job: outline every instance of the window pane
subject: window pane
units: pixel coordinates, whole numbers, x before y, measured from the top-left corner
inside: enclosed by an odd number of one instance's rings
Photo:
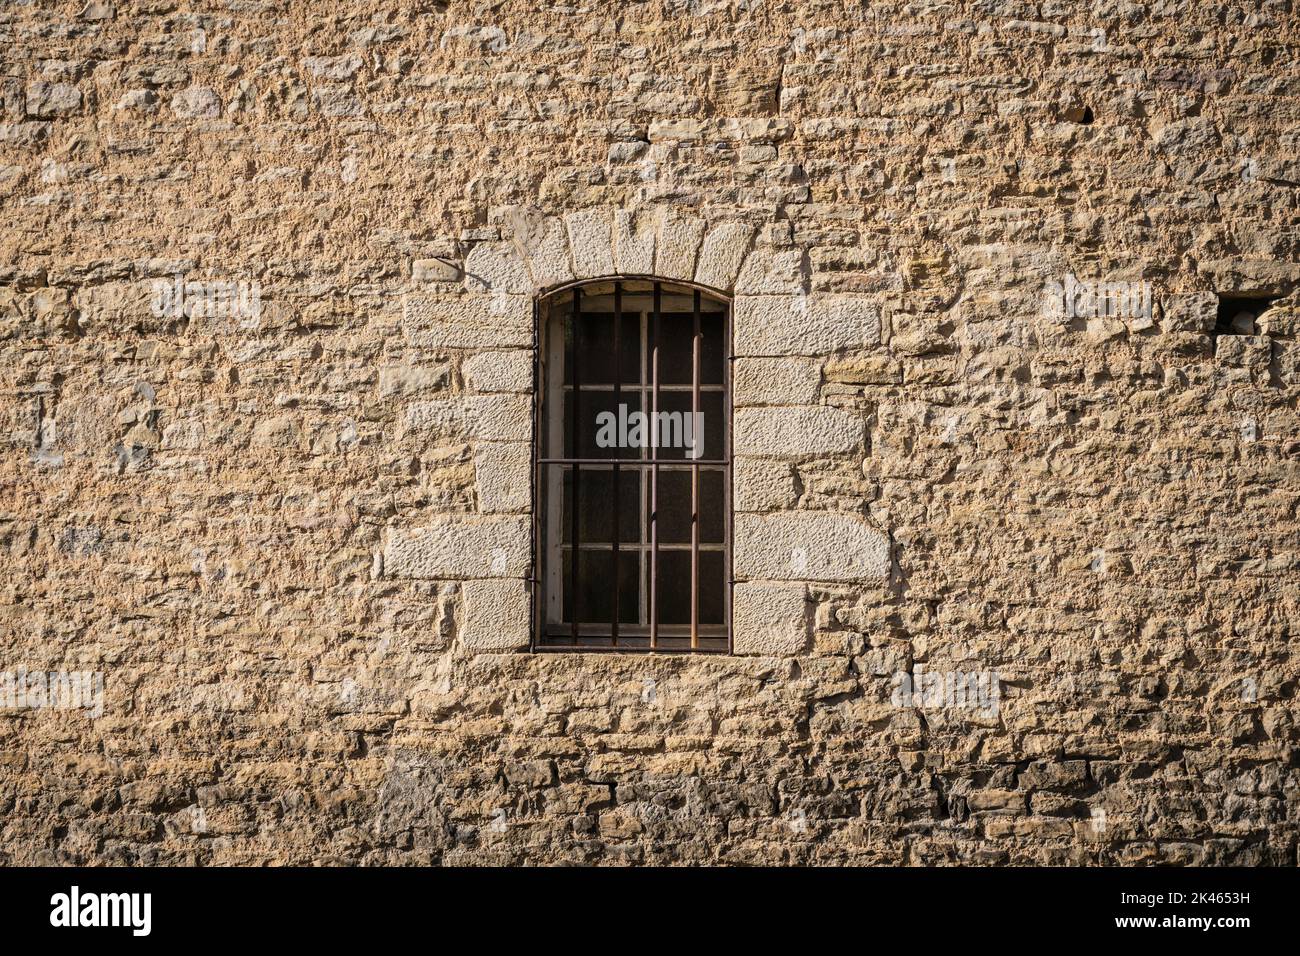
[[[693,313],[663,313],[660,318],[659,357],[660,383],[666,385],[692,384],[693,343],[694,327]],[[723,313],[701,312],[701,384],[721,385],[723,381]]]
[[[659,620],[661,625],[689,625],[691,618],[691,552],[687,551],[659,551]],[[699,591],[699,621],[701,625],[719,625],[724,623],[722,612],[725,595],[723,556],[721,552],[709,551],[699,553],[700,586]]]
[[[612,553],[580,550],[578,584],[580,623],[610,623],[613,619],[613,586],[615,562]],[[621,624],[635,624],[638,620],[638,582],[640,575],[639,555],[635,552],[621,552],[618,559],[619,597],[619,620]],[[563,622],[572,623],[572,552],[566,549],[563,554]]]
[[[693,398],[690,392],[659,392],[659,408],[662,413],[657,423],[660,445],[658,458],[668,460],[691,460],[687,453],[691,446],[703,449],[698,458],[715,460],[722,459],[725,446],[726,422],[723,413],[723,396],[721,392],[702,392],[700,398],[700,418],[698,422],[703,438],[702,444],[695,432],[695,420],[691,416]]]
[[[584,543],[611,543],[614,538],[614,470],[589,466],[581,468],[578,481],[580,506],[578,514],[580,541]],[[640,512],[640,493],[641,469],[632,469],[620,469],[618,485],[619,493],[618,509],[619,513],[618,534],[621,543],[640,541],[640,530],[637,523]],[[571,468],[564,468],[564,495],[562,541],[568,544],[572,539],[572,499],[573,473]]]
[[[578,356],[581,385],[613,384],[615,371],[614,354],[614,315],[610,313],[584,313],[581,320],[580,351]],[[620,365],[621,383],[635,385],[640,383],[640,314],[624,312],[620,329],[619,349],[623,359]],[[565,384],[572,384],[571,351],[572,320],[566,315],[563,323],[565,327]]]
[[[574,442],[573,423],[574,392],[566,392],[564,399],[564,427],[566,438],[564,445],[568,457],[637,459],[641,457],[641,448],[630,443],[636,438],[632,413],[641,410],[641,400],[638,392],[620,392],[616,403],[614,391],[592,390],[582,388],[579,392],[577,434]],[[601,442],[609,442],[609,447],[602,446]]]
[[[692,519],[691,470],[660,469],[658,482],[658,538],[661,543],[690,543]],[[700,543],[722,543],[724,537],[723,476],[721,470],[700,469]]]

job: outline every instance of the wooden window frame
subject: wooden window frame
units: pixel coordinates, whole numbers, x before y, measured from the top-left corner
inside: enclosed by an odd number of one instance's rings
[[[535,353],[532,499],[533,503],[532,652],[732,653],[732,474],[732,299],[707,287],[650,276],[619,276],[570,283],[535,300]],[[659,397],[666,390],[692,393],[692,411],[700,411],[704,392],[720,393],[725,428],[720,459],[660,458],[657,446],[642,450],[641,458],[583,459],[574,435],[572,446],[555,453],[573,426],[564,420],[564,393],[583,394],[580,362],[568,386],[562,366],[577,350],[577,346],[558,362],[555,348],[565,349],[550,333],[557,320],[555,309],[569,309],[594,292],[612,297],[616,316],[633,312],[622,305],[626,296],[649,296],[652,302],[639,325],[641,351],[637,382],[622,384],[618,370],[612,387],[616,405],[622,389],[649,398],[651,414],[660,410]],[[567,546],[574,554],[584,549],[577,526],[582,467],[614,471],[614,536],[608,547],[615,563],[613,623],[583,622],[579,607],[576,623],[550,613],[557,602],[563,607],[563,556]],[[664,546],[658,539],[659,473],[666,468],[691,471],[691,624],[671,625],[659,622],[659,554],[665,550],[682,551],[683,545]],[[695,312],[690,385],[666,387],[660,382],[656,319],[664,313]],[[708,552],[722,553],[722,625],[700,623],[700,554]],[[629,468],[644,472],[649,480],[638,481],[643,498],[635,541],[620,541],[624,530],[618,527],[618,474]],[[722,474],[722,539],[720,543],[700,542],[701,469]],[[650,565],[645,570],[638,565],[638,600],[647,606],[635,625],[620,621],[618,564],[631,550]],[[721,313],[722,385],[701,384],[702,314]],[[564,467],[573,471],[571,546],[562,543]],[[570,601],[577,602],[579,561],[570,559]],[[621,353],[617,351],[622,322],[614,320],[615,369],[621,369]],[[679,301],[682,295],[692,304],[688,309],[665,307],[664,300]],[[548,522],[546,508],[559,508],[561,513]],[[571,413],[577,421],[579,397]]]

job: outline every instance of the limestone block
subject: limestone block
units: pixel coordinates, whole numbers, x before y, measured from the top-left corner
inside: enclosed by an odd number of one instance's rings
[[[698,250],[705,228],[704,222],[694,218],[680,218],[666,214],[659,223],[656,250],[655,273],[663,278],[693,281]]]
[[[383,557],[384,570],[387,575],[402,578],[521,578],[527,575],[530,562],[530,519],[525,516],[446,515],[433,518],[421,528],[390,530]]]
[[[737,355],[825,355],[840,349],[855,349],[880,344],[881,326],[879,312],[872,300],[863,296],[846,295],[780,296],[764,295],[760,296],[738,296],[735,303],[735,350]]]
[[[485,442],[478,445],[474,455],[475,477],[478,491],[479,509],[482,513],[519,513],[528,511],[530,506],[530,444],[526,442]]]
[[[627,275],[649,275],[654,273],[656,223],[644,214],[638,216],[629,211],[620,210],[615,212],[613,232],[615,264],[617,272]]]
[[[531,282],[528,272],[513,243],[505,242],[481,243],[475,246],[465,259],[464,269],[466,286],[473,291],[481,291],[512,294],[527,294],[531,292]]]
[[[733,593],[733,646],[735,653],[772,656],[796,654],[805,649],[808,641],[809,625],[805,585],[796,583],[737,583]]]
[[[823,511],[799,511],[768,515],[738,514],[735,521],[735,573],[738,580],[859,582],[884,583],[889,579],[891,561],[889,538],[870,526],[861,515]]]
[[[28,115],[41,118],[65,116],[78,111],[82,104],[82,93],[75,85],[62,83],[34,82],[26,86],[26,111]]]
[[[576,278],[589,278],[612,275],[615,271],[610,216],[606,210],[588,210],[567,215],[564,220],[569,238],[574,273]]]
[[[757,405],[804,405],[816,403],[821,379],[820,364],[812,360],[797,358],[740,357],[733,363],[733,404],[737,407]]]
[[[817,455],[845,454],[864,449],[865,423],[862,417],[852,412],[827,406],[800,406],[796,407],[770,407],[737,409],[734,416],[734,446],[736,454],[788,458]]]
[[[1165,332],[1186,332],[1202,334],[1210,334],[1214,329],[1217,320],[1218,298],[1214,292],[1200,292],[1183,294],[1168,294],[1161,298],[1161,326]]]
[[[460,640],[467,649],[478,652],[498,652],[527,648],[530,636],[530,598],[526,581],[508,580],[469,580],[462,585],[463,617],[459,629]]]
[[[570,256],[570,243],[564,223],[557,219],[547,219],[532,229],[516,234],[516,245],[525,261],[530,273],[534,290],[541,291],[571,281],[574,277]]]
[[[738,512],[758,512],[789,508],[796,503],[797,491],[793,469],[789,462],[777,459],[745,457],[737,456],[734,461],[733,490],[734,509]]]
[[[531,399],[526,395],[508,395],[473,395],[413,403],[407,407],[405,415],[406,427],[410,430],[431,432],[436,434],[493,441],[529,441],[531,436]]]
[[[420,365],[392,364],[381,367],[378,375],[379,397],[384,398],[401,397],[433,391],[443,388],[447,385],[449,377],[448,365],[441,363],[430,365]]]
[[[471,348],[530,347],[532,343],[533,307],[531,297],[520,295],[484,295],[432,296],[412,293],[404,299],[403,327],[409,342],[414,345],[433,348]]]
[[[531,392],[533,379],[533,357],[531,351],[522,350],[484,352],[468,356],[461,367],[467,387],[477,392]]]
[[[747,256],[735,283],[736,295],[779,294],[795,295],[803,288],[801,272],[802,254],[801,250],[783,250],[756,249]]]
[[[696,283],[729,292],[735,284],[736,278],[753,236],[753,228],[746,223],[723,223],[712,228],[704,238],[699,254],[695,277]]]

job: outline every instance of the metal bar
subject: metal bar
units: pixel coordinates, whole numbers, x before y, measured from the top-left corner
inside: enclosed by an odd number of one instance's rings
[[[617,647],[620,612],[619,540],[620,536],[619,520],[620,516],[620,475],[619,464],[615,463],[613,467],[612,516],[613,606],[611,640],[612,646]],[[614,406],[617,414],[621,396],[621,358],[620,339],[622,308],[622,283],[616,282],[614,286],[614,332],[613,337],[614,369]]]
[[[655,281],[653,288],[653,312],[651,365],[652,407],[650,444],[651,448],[651,543],[650,592],[650,645],[652,650],[657,649],[658,629],[658,542],[657,519],[658,453],[657,429],[659,396],[659,344],[661,297],[661,284]]]
[[[724,472],[723,487],[724,535],[723,559],[724,563],[724,619],[726,631],[728,653],[734,653],[734,635],[732,607],[734,590],[732,552],[733,540],[732,487],[732,470],[729,465]],[[724,459],[730,460],[733,454],[732,431],[732,402],[731,395],[734,355],[731,308],[729,304],[722,321],[723,345],[726,349],[723,370],[723,408],[722,413],[725,424],[722,449]]]
[[[580,532],[579,514],[580,506],[580,465],[575,463],[572,467],[571,498],[571,570],[570,580],[571,598],[571,625],[574,642],[577,643],[579,620],[579,582]],[[579,436],[579,406],[581,390],[579,350],[579,341],[581,330],[581,289],[575,287],[572,312],[571,357],[570,364],[572,384],[571,448],[576,457],[581,448]]]
[[[572,465],[576,464],[585,466],[592,465],[616,465],[630,467],[650,466],[656,463],[650,460],[606,458],[541,458],[538,464]],[[730,466],[732,462],[728,459],[702,459],[695,462],[682,462],[678,467],[691,467],[692,465],[722,467]],[[670,461],[657,463],[663,467],[674,467],[674,463]]]
[[[699,631],[699,591],[700,467],[696,462],[691,471],[692,516],[691,539],[691,641],[692,649],[698,649]],[[692,452],[703,450],[698,445],[704,429],[699,428],[700,418],[700,390],[702,337],[701,330],[701,294],[697,289],[694,294],[692,366]]]

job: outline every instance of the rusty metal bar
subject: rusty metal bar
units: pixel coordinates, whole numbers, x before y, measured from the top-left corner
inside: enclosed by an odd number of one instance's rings
[[[619,546],[620,542],[620,470],[616,458],[613,466],[612,517],[613,605],[611,639],[612,645],[616,647],[618,643],[620,608]],[[621,395],[621,357],[620,340],[622,309],[622,284],[615,281],[614,290],[614,325],[613,342],[614,364],[614,408],[617,416]]]
[[[698,649],[699,637],[699,587],[700,467],[697,461],[692,467],[691,495],[692,500],[691,554],[691,649]],[[691,452],[702,451],[699,445],[703,429],[699,428],[700,420],[700,389],[702,336],[701,331],[701,293],[697,289],[694,293],[692,367],[692,441]]]
[[[661,298],[661,284],[655,281],[653,288],[653,305],[651,363],[652,405],[650,444],[651,450],[651,500],[650,504],[651,556],[650,579],[650,647],[657,650],[658,636],[658,538],[657,520],[658,454],[659,353]]]
[[[538,464],[570,465],[577,464],[586,466],[591,465],[618,465],[624,467],[648,467],[655,463],[649,460],[604,458],[543,458],[538,460]],[[731,464],[730,459],[702,459],[697,462],[700,466],[726,466]],[[671,466],[671,463],[660,462],[661,465]]]
[[[580,524],[579,520],[580,504],[580,465],[576,463],[572,465],[571,518],[571,573],[570,578],[571,600],[571,621],[573,644],[579,644],[579,592]],[[581,289],[575,287],[572,312],[571,357],[570,363],[572,388],[571,447],[575,459],[579,456],[581,448],[579,429],[580,418],[579,407],[581,388],[579,351],[579,342],[581,331]]]

